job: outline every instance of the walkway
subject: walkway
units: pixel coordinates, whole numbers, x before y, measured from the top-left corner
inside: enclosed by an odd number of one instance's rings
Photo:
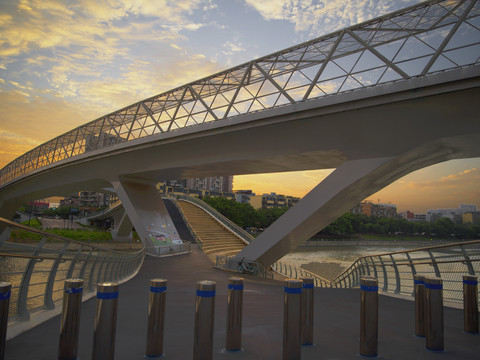
[[[240,238],[227,229],[203,209],[187,201],[177,201],[178,204],[186,219],[202,243],[203,252],[208,255],[212,262],[216,263],[216,256],[233,256],[243,249],[246,245]]]
[[[187,360],[192,358],[195,292],[196,281],[205,279],[217,281],[217,289],[214,338],[214,359],[255,360],[277,360],[282,358],[283,284],[275,281],[246,277],[245,281],[244,302],[243,353],[223,353],[225,324],[227,279],[231,274],[213,268],[206,255],[195,249],[192,254],[161,259],[147,258],[138,276],[120,287],[119,316],[116,337],[116,360],[143,359],[145,345],[149,278],[164,277],[169,280],[168,286],[165,345],[166,359]],[[424,350],[425,339],[413,336],[413,302],[382,296],[379,301],[379,354],[382,359],[463,359],[477,359],[480,352],[480,336],[462,334],[463,316],[461,310],[445,308],[445,341],[446,353],[435,353]],[[314,336],[315,346],[302,348],[302,359],[347,359],[358,360],[359,334],[359,289],[315,289],[315,325]],[[59,316],[7,342],[6,349],[6,359],[53,359],[57,357]],[[79,357],[85,360],[91,358],[95,304],[94,298],[83,303]]]

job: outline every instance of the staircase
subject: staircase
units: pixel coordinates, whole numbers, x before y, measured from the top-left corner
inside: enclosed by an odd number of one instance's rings
[[[214,262],[216,262],[216,255],[231,256],[235,255],[247,245],[234,234],[228,230],[203,210],[194,204],[184,201],[177,201],[186,219],[202,243],[203,252]]]

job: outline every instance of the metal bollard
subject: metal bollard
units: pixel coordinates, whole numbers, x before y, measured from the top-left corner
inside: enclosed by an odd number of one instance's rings
[[[117,322],[118,300],[118,293],[119,285],[115,283],[106,282],[97,284],[97,298],[94,328],[93,351],[92,360],[114,360],[116,326]]]
[[[371,277],[363,276],[361,278],[361,310],[360,323],[360,355],[367,357],[376,357],[378,352],[378,283],[377,279]]]
[[[243,278],[237,277],[230,277],[228,280],[227,312],[226,331],[226,344],[225,349],[228,351],[241,351],[242,329],[242,318],[243,296]]]
[[[73,360],[77,359],[81,308],[84,279],[67,279],[64,283],[64,292],[62,309],[58,355],[58,360]]]
[[[415,275],[414,278],[415,305],[415,335],[421,337],[425,337],[425,276],[419,275]]]
[[[426,343],[426,349],[434,351],[444,351],[444,329],[443,316],[442,279],[434,277],[425,277],[426,321],[425,327]]]
[[[8,322],[9,306],[11,294],[11,283],[7,282],[0,282],[0,360],[4,360],[7,329]]]
[[[292,360],[301,359],[301,327],[302,289],[303,283],[301,280],[293,279],[286,279],[284,283],[284,320],[283,343],[283,360]]]
[[[193,356],[193,360],[211,360],[213,356],[213,340],[214,318],[215,296],[215,292],[216,282],[205,280],[197,282],[195,313],[194,343]]]
[[[463,278],[463,284],[464,306],[464,331],[468,333],[477,334],[479,333],[479,323],[478,300],[478,281],[476,276],[464,275]]]
[[[302,298],[302,318],[301,341],[301,345],[313,345],[313,321],[314,301],[313,299],[314,295],[313,291],[314,287],[314,278],[301,278],[303,283]]]
[[[150,286],[149,302],[148,315],[147,340],[145,358],[148,359],[158,359],[163,357],[164,324],[165,316],[167,280],[163,279],[150,279]]]

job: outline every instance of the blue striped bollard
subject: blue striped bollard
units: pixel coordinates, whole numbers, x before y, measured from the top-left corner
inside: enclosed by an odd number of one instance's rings
[[[77,359],[81,309],[84,279],[67,279],[64,283],[64,292],[62,309],[58,355],[58,360],[73,360]]]
[[[302,297],[302,293],[303,281],[296,279],[286,279],[284,283],[284,321],[283,344],[283,360],[296,360],[301,359],[301,327],[302,323],[301,319]]]
[[[463,275],[463,285],[464,307],[464,330],[466,333],[479,334],[479,323],[478,300],[478,280],[476,276],[468,275]]]
[[[242,277],[230,277],[228,280],[227,309],[226,332],[226,342],[225,349],[228,351],[241,351],[242,329],[242,318],[243,296],[243,290],[244,286]]]
[[[302,321],[301,340],[301,344],[306,346],[313,345],[313,327],[314,295],[314,279],[305,277],[301,279],[303,283],[302,298]]]
[[[7,282],[0,282],[0,360],[4,359],[6,339],[8,320],[9,308],[11,293],[11,283]]]
[[[193,360],[211,360],[213,356],[213,340],[214,318],[215,294],[216,282],[212,281],[205,280],[197,282],[195,313],[194,345],[193,354]]]
[[[166,304],[167,279],[151,279],[150,282],[149,303],[148,312],[147,339],[145,358],[148,359],[159,359],[163,357],[164,333],[165,308]]]
[[[363,275],[360,282],[361,296],[361,305],[360,328],[360,355],[367,357],[376,357],[378,353],[378,284],[377,279]]]
[[[92,360],[114,360],[115,344],[115,338],[117,321],[119,285],[115,283],[106,282],[97,284],[97,296],[96,311],[94,327],[93,349]]]
[[[425,280],[425,276],[419,275],[414,275],[414,284],[415,306],[415,335],[421,337],[425,337]]]
[[[426,327],[425,331],[426,339],[426,349],[434,351],[444,351],[444,329],[443,306],[443,296],[442,292],[443,287],[441,278],[433,277],[426,277],[425,280],[426,304]]]

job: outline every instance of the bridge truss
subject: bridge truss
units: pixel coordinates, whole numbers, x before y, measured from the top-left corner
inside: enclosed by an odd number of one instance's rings
[[[364,88],[469,66],[478,66],[480,61],[480,3],[476,0],[436,0],[422,3],[330,34],[249,62],[141,101],[76,128],[35,148],[11,162],[0,171],[0,186],[45,166],[89,152],[146,137],[175,131],[182,128],[293,104]]]

